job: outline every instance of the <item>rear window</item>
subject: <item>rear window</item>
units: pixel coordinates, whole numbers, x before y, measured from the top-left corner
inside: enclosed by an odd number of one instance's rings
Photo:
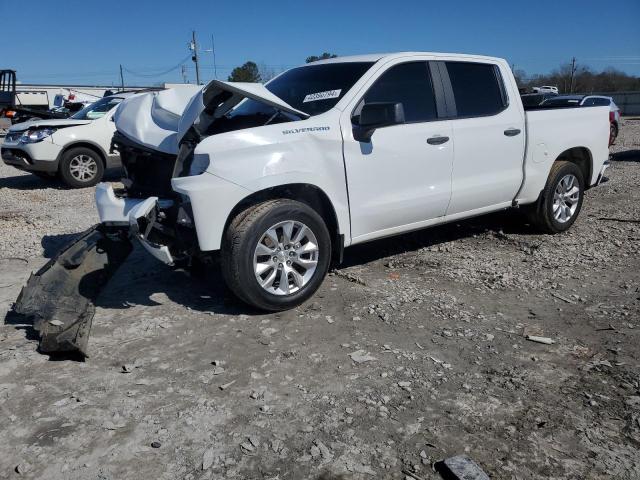
[[[579,106],[581,99],[554,98],[550,98],[552,99],[545,100],[542,105],[550,107],[564,107]]]
[[[502,80],[497,65],[467,62],[445,62],[451,83],[455,100],[458,117],[468,117],[494,115],[503,110],[508,104]]]
[[[605,98],[590,98],[592,99],[587,99],[584,104],[586,106],[610,106],[610,100]]]
[[[544,100],[544,96],[541,94],[528,94],[526,95],[522,95],[521,97],[524,107],[528,107],[537,106]]]

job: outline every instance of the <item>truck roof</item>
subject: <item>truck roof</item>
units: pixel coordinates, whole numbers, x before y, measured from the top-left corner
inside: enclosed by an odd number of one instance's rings
[[[455,53],[432,52],[418,51],[402,51],[404,52],[386,53],[379,53],[359,55],[345,56],[311,62],[311,64],[317,65],[318,64],[356,62],[376,62],[383,59],[388,60],[410,56],[419,55],[457,57],[463,59],[481,59],[493,61],[504,61],[502,58],[479,55]]]

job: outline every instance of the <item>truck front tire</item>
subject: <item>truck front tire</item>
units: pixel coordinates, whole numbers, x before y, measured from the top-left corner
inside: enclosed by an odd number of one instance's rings
[[[84,147],[76,147],[70,149],[63,154],[59,167],[59,174],[63,182],[68,186],[74,188],[82,188],[94,186],[101,181],[104,173],[104,166],[101,158],[95,151]]]
[[[331,256],[331,240],[326,224],[320,215],[306,204],[288,199],[276,199],[257,204],[238,214],[231,222],[225,233],[220,259],[223,277],[231,291],[239,298],[248,304],[263,310],[278,311],[289,309],[301,304],[314,294],[322,282],[329,268]]]
[[[529,218],[532,224],[544,233],[554,234],[563,232],[569,229],[578,217],[582,206],[584,194],[584,181],[581,169],[574,163],[566,161],[557,161],[552,165],[546,185],[537,202],[529,208]]]

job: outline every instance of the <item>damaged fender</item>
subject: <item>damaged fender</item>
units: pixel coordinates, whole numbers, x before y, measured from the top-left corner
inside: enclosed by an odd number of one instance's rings
[[[31,276],[21,291],[13,308],[14,312],[25,317],[26,323],[33,323],[33,327],[40,337],[39,350],[43,353],[77,353],[86,357],[89,336],[95,309],[95,302],[99,294],[111,277],[132,251],[133,246],[129,238],[128,228],[96,225],[85,232],[77,239],[69,244],[37,272]]]

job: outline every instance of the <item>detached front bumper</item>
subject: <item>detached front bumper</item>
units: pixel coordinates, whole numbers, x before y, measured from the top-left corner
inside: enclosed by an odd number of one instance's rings
[[[107,226],[127,226],[130,236],[138,240],[143,247],[155,258],[168,265],[175,265],[177,258],[183,256],[184,252],[193,246],[195,241],[189,233],[191,222],[185,206],[177,204],[175,200],[150,197],[144,199],[119,197],[111,186],[105,183],[100,183],[96,188],[96,203],[101,223]],[[177,224],[178,220],[184,226],[182,230]]]

